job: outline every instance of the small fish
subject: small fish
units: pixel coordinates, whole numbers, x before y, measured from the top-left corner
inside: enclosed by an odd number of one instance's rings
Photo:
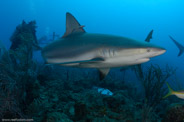
[[[181,99],[184,99],[184,90],[179,91],[175,91],[171,88],[167,82],[166,81],[166,85],[168,86],[169,92],[162,98],[164,99],[168,97],[169,96],[174,95]]]

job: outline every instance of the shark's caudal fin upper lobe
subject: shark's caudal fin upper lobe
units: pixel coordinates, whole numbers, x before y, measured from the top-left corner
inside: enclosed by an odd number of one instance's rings
[[[145,40],[146,42],[150,42],[151,38],[152,40],[153,29],[152,29],[147,36]]]
[[[181,56],[183,54],[184,50],[184,46],[179,43],[170,36],[169,35],[170,38],[176,45],[179,49],[180,51],[178,55],[179,56]]]

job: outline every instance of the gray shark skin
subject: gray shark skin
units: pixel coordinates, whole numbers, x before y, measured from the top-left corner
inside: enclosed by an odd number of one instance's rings
[[[175,43],[179,50],[178,57],[182,55],[184,51],[184,46],[182,45],[171,37],[172,36],[169,36],[171,40]]]
[[[66,13],[66,32],[62,38],[53,42],[42,49],[42,55],[47,63],[52,64],[57,64],[63,66],[67,66],[85,68],[95,68],[99,69],[101,76],[102,80],[108,73],[110,68],[128,66],[132,65],[139,64],[149,61],[151,57],[154,57],[163,54],[166,50],[158,46],[145,42],[143,42],[123,37],[111,35],[86,33],[82,26],[78,22],[70,13]]]

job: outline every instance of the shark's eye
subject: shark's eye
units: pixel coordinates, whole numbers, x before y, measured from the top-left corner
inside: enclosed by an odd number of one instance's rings
[[[152,49],[147,49],[147,52],[150,52],[151,50]]]

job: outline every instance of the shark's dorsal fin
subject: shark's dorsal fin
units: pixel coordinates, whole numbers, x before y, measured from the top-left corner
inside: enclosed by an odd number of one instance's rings
[[[178,55],[179,56],[181,56],[183,54],[184,50],[184,46],[179,43],[170,36],[169,35],[170,38],[176,45],[179,49],[180,51]]]
[[[86,31],[82,28],[85,26],[81,26],[78,21],[77,21],[73,15],[67,12],[66,15],[66,31],[64,35],[61,37],[63,38],[68,36],[72,34],[79,33],[83,33]]]

